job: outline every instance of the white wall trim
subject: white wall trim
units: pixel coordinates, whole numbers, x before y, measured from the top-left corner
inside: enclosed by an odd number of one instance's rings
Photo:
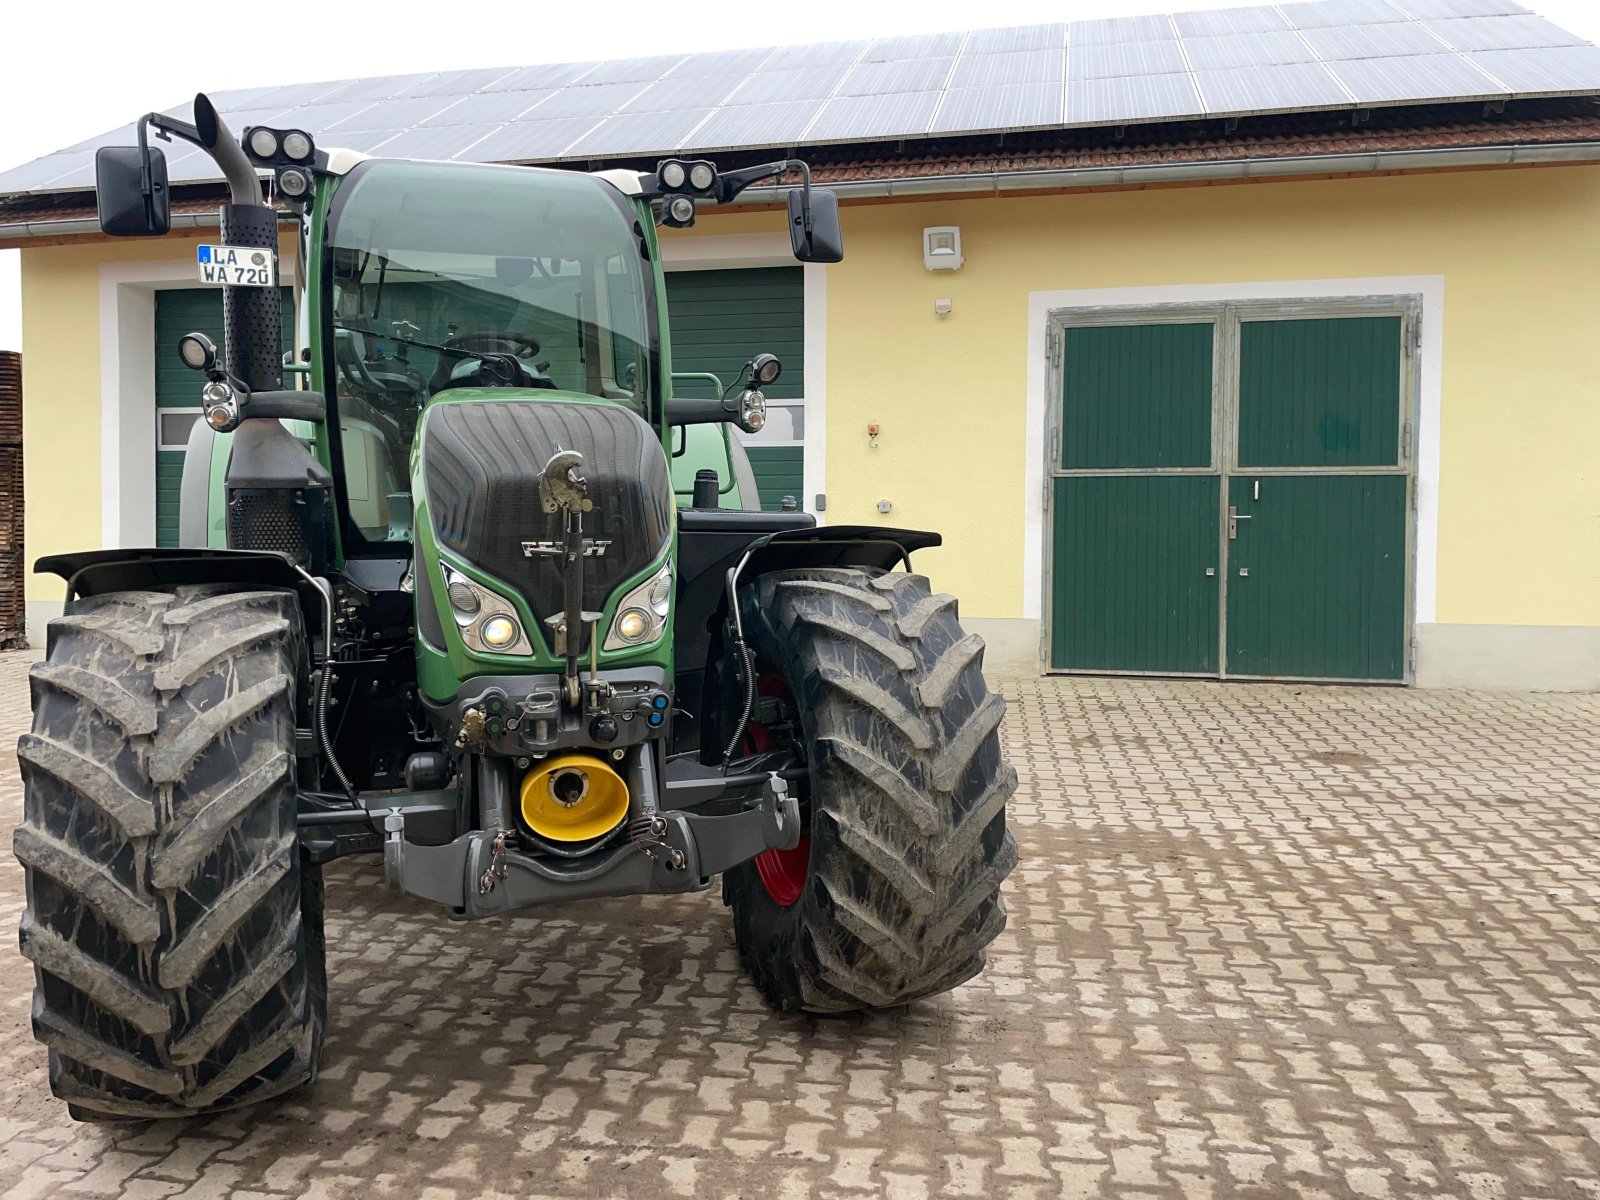
[[[1444,277],[1426,275],[1089,289],[1042,290],[1028,293],[1027,383],[1023,594],[1021,610],[1025,618],[1037,620],[1042,616],[1044,565],[1048,532],[1044,491],[1047,427],[1049,415],[1047,337],[1050,313],[1058,309],[1212,303],[1258,300],[1313,300],[1383,296],[1419,296],[1421,304],[1416,482],[1417,506],[1413,620],[1418,626],[1436,620],[1438,580],[1437,566],[1444,315]]]
[[[153,545],[156,537],[155,292],[162,290],[201,287],[189,258],[102,264],[99,269],[100,382],[101,392],[101,548]],[[295,262],[285,257],[280,263],[281,284],[293,283]]]
[[[780,231],[743,234],[727,234],[665,239],[660,240],[663,268],[667,271],[790,266],[796,265],[788,235]]]
[[[816,495],[825,493],[827,361],[827,267],[823,264],[803,264],[804,347],[806,382],[803,400],[805,425],[803,475],[804,496],[799,497],[803,511],[814,512]],[[785,267],[797,266],[787,233],[764,232],[663,239],[660,243],[665,271]],[[826,513],[815,513],[819,525],[826,524]]]
[[[802,510],[813,513],[819,526],[828,524],[828,512],[816,510],[816,497],[826,493],[827,419],[827,264],[804,264],[804,341],[806,374],[805,401],[805,447],[803,465],[804,496],[800,497]]]

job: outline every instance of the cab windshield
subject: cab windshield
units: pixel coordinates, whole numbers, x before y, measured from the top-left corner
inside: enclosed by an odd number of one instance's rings
[[[325,368],[338,417],[338,441],[345,468],[346,535],[379,542],[409,537],[409,456],[421,414],[433,397],[452,388],[489,387],[582,393],[623,403],[650,420],[651,341],[645,256],[633,213],[623,196],[605,182],[575,172],[399,161],[362,163],[344,182],[330,209],[326,249],[329,265]]]

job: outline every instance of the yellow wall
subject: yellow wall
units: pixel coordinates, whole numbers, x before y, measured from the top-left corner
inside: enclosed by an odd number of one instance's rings
[[[959,594],[967,617],[1017,617],[1023,613],[1024,520],[1041,498],[1023,493],[1029,291],[1399,275],[1442,275],[1446,284],[1437,621],[1451,623],[1600,626],[1600,395],[1600,167],[1571,167],[1071,195],[846,206],[846,262],[828,269],[827,488],[831,521],[917,525],[942,531],[947,545],[918,559],[939,586]],[[189,256],[193,238],[44,248],[23,251],[28,557],[100,544],[98,264]],[[928,273],[920,260],[920,230],[939,223],[960,225],[967,265],[958,273]],[[690,236],[781,230],[778,212],[733,212],[707,217]],[[29,579],[30,599],[55,599],[61,585]],[[948,319],[932,313],[937,295],[954,300]],[[877,450],[867,446],[867,423],[882,426]],[[875,511],[880,498],[895,504],[887,518]]]
[[[918,564],[960,597],[964,616],[1013,618],[1023,613],[1024,518],[1042,500],[1023,491],[1029,291],[1401,275],[1443,275],[1445,314],[1437,621],[1448,623],[1600,625],[1600,335],[1600,167],[1574,167],[846,207],[846,260],[829,273],[827,488],[831,521],[892,523],[941,530],[947,543]],[[967,263],[958,273],[930,273],[921,265],[921,228],[959,224]],[[932,310],[936,296],[950,296],[955,310],[942,320]],[[867,423],[881,425],[878,449],[868,448]],[[874,506],[885,497],[895,505],[886,518]]]
[[[193,246],[204,238],[200,232],[160,238],[32,248],[22,250],[22,342],[24,381],[25,545],[29,563],[44,555],[98,548],[102,545],[100,434],[101,361],[100,354],[100,265],[106,263],[193,261]],[[58,578],[29,573],[26,586],[27,600],[60,600],[63,586]],[[293,252],[292,240],[282,241],[280,259],[288,263]]]

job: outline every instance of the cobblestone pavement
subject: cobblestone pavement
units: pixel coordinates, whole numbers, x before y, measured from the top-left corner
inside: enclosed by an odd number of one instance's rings
[[[28,1036],[30,969],[11,948],[0,953],[0,1183],[10,1196],[687,1196],[1600,1197],[1600,697],[1406,692],[1402,690],[1012,679],[1006,739],[1023,781],[1012,815],[1024,859],[1007,888],[1012,917],[983,976],[952,995],[885,1015],[823,1021],[769,1014],[739,973],[719,895],[589,903],[497,923],[454,925],[424,903],[387,897],[367,861],[329,869],[331,1021],[322,1076],[310,1090],[238,1115],[178,1125],[75,1126],[48,1096],[43,1053]],[[0,657],[0,737],[7,746],[26,721],[25,656]],[[7,852],[0,863],[0,924],[13,929],[22,903],[20,871]],[[0,778],[0,816],[8,827],[20,811],[15,766],[7,750]]]

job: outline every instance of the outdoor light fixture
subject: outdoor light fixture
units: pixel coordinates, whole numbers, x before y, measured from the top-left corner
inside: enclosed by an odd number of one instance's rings
[[[307,195],[311,188],[311,177],[305,170],[291,167],[280,170],[277,176],[277,190],[289,199],[298,199]]]
[[[929,227],[923,229],[923,250],[925,267],[930,270],[957,270],[963,265],[959,226]]]
[[[211,372],[216,368],[217,358],[215,345],[205,334],[192,332],[182,336],[178,343],[178,353],[185,366],[197,371]]]
[[[279,148],[278,136],[273,130],[265,128],[256,128],[250,132],[248,139],[248,147],[252,155],[261,159],[271,159],[277,155]]]

